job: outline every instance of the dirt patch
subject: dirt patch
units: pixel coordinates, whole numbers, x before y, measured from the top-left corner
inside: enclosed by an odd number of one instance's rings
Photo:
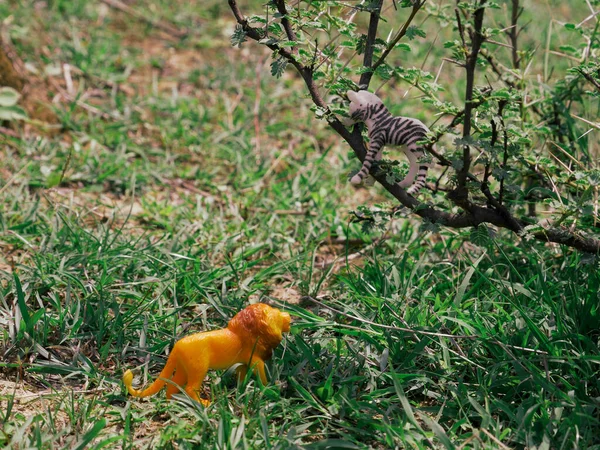
[[[88,192],[80,189],[67,187],[46,189],[43,196],[47,201],[51,205],[55,208],[64,208],[74,212],[89,225],[95,224],[99,222],[104,222],[111,221],[118,225],[122,224],[125,219],[130,218],[134,219],[142,214],[144,209],[138,198],[131,199],[130,197],[120,196],[107,192],[98,193],[94,192]]]
[[[46,411],[53,411],[52,417],[57,430],[66,428],[70,422],[68,415],[63,411],[56,407],[56,393],[49,390],[44,390],[33,392],[26,390],[26,385],[5,380],[0,379],[0,409],[7,410],[9,401],[13,401],[12,411],[12,415],[18,414],[23,416],[21,419],[25,420]]]
[[[23,423],[33,417],[42,415],[41,422],[35,422],[42,427],[51,427],[53,433],[60,429],[66,433],[58,438],[61,448],[81,433],[82,424],[78,423],[78,413],[71,417],[64,411],[69,407],[72,395],[78,397],[82,396],[88,401],[94,401],[100,396],[108,394],[106,389],[81,390],[77,389],[72,389],[58,391],[46,389],[38,390],[28,390],[26,384],[13,382],[0,379],[0,408],[6,412],[9,401],[13,403],[11,417],[18,417],[18,422]],[[136,440],[140,439],[150,448],[152,443],[159,435],[166,422],[171,416],[149,417],[135,425],[134,436]],[[109,420],[100,436],[118,435],[120,431],[118,421],[113,424]],[[51,412],[52,422],[47,421],[47,412]],[[83,425],[84,430],[94,422],[90,418],[90,423]],[[145,408],[141,403],[139,409]]]
[[[296,288],[292,287],[277,286],[273,286],[270,291],[269,295],[274,298],[282,302],[294,305],[300,304],[302,296]]]
[[[30,118],[49,124],[57,124],[58,120],[50,105],[49,89],[47,83],[39,77],[29,73],[25,69],[25,65],[16,52],[10,43],[3,41],[0,37],[0,86],[10,86],[22,94],[22,98],[20,104],[28,114]]]

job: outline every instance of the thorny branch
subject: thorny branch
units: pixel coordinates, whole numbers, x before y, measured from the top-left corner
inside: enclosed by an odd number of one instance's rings
[[[600,91],[600,82],[590,75],[583,70],[581,69],[576,69],[578,73],[579,73],[588,81],[599,91]]]
[[[500,192],[500,196],[498,200],[494,197],[489,188],[488,180],[490,173],[490,166],[488,162],[485,168],[485,172],[484,179],[480,186],[480,188],[487,200],[489,205],[499,212],[511,225],[514,229],[521,229],[523,226],[512,216],[508,210],[502,203],[502,199],[504,184],[504,176],[501,181]],[[499,103],[498,116],[502,127],[503,135],[504,158],[502,167],[503,169],[506,165],[508,150],[508,142],[506,128],[503,117],[503,112],[506,102],[502,101]],[[492,121],[492,130],[491,147],[493,148],[497,141],[498,137],[498,132],[496,123]]]
[[[374,48],[374,44],[377,36],[377,32],[383,0],[377,0],[370,15],[370,19],[369,24],[364,54],[363,65],[366,68],[370,68],[372,63]],[[359,84],[367,89],[375,69],[364,72],[361,76]]]
[[[385,50],[376,62],[372,67],[372,72],[374,72],[385,60],[391,52],[395,47],[398,42],[404,37],[409,27],[417,13],[420,9],[425,3],[425,1],[416,1],[414,5],[410,14],[403,26],[396,36],[390,41]]]
[[[297,39],[296,34],[293,29],[291,24],[287,16],[288,14],[285,4],[285,0],[276,0],[276,4],[278,12],[282,15],[281,22],[283,26],[289,41],[296,41]],[[291,47],[293,52],[296,52],[296,46]]]
[[[520,67],[520,59],[518,55],[518,37],[519,31],[517,27],[518,20],[523,12],[524,10],[519,4],[519,0],[512,0],[511,19],[511,27],[507,31],[509,38],[511,42],[512,52],[512,56],[513,68],[518,70]]]
[[[374,175],[377,181],[404,206],[410,209],[417,215],[434,223],[453,228],[475,227],[480,224],[487,223],[521,234],[528,223],[515,218],[506,210],[506,214],[498,209],[470,204],[467,211],[460,213],[450,213],[421,202],[410,195],[396,183],[392,184],[388,183],[384,174]],[[586,252],[600,254],[600,240],[586,237],[574,232],[561,229],[545,229],[529,234],[539,241],[560,243]],[[277,43],[270,42],[265,44],[272,50],[285,58],[297,69],[304,81],[314,104],[329,113],[329,108],[321,96],[313,77],[313,70],[299,62],[288,49],[280,47]],[[351,147],[361,162],[365,159],[367,150],[361,134],[356,128],[352,133],[332,114],[327,114],[329,124]],[[228,0],[229,5],[238,23],[242,26],[248,37],[259,42],[262,38],[262,30],[251,27],[239,9],[236,0]],[[452,122],[455,126],[459,123],[462,115],[465,124],[470,123],[470,119],[473,108],[477,106],[472,100],[472,94],[473,84],[471,90],[470,100],[466,105],[464,114],[458,114]],[[472,36],[472,40],[481,39],[476,48],[478,52],[483,39]],[[483,11],[477,21],[481,32],[481,23],[483,19]],[[468,175],[468,166],[465,172],[465,181]]]
[[[483,21],[485,10],[485,0],[480,0],[479,5],[473,15],[473,29],[470,34],[471,42],[471,47],[470,51],[465,48],[467,54],[465,67],[466,73],[466,83],[465,110],[463,126],[463,139],[469,138],[471,134],[471,121],[474,108],[473,101],[475,72],[478,54],[485,38],[482,33],[483,27]],[[459,205],[468,203],[467,197],[468,193],[466,187],[467,174],[469,172],[471,161],[470,149],[468,145],[464,145],[463,150],[463,167],[458,171],[457,176],[458,187],[455,194],[455,197]],[[462,41],[466,42],[464,29],[461,25],[459,29]],[[456,15],[459,19],[460,16],[457,5]]]

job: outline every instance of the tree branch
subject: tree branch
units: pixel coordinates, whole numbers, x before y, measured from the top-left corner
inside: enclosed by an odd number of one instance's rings
[[[285,4],[285,0],[276,0],[275,2],[279,13],[282,15],[281,22],[283,26],[289,41],[296,41],[297,39],[295,31],[294,31],[288,18],[288,13]],[[292,52],[296,53],[297,49],[295,45],[292,48]]]
[[[410,209],[417,215],[434,223],[453,228],[460,228],[473,227],[483,223],[488,223],[501,228],[506,228],[517,233],[522,233],[527,222],[507,216],[497,209],[473,205],[465,212],[457,214],[446,212],[421,202],[410,195],[397,183],[391,184],[387,182],[385,175],[374,175],[377,181],[404,206]],[[531,234],[535,239],[547,242],[554,242],[563,244],[585,252],[600,254],[600,240],[595,239],[560,229],[548,229]],[[325,109],[329,114],[329,108],[320,95],[311,70],[296,60],[293,54],[273,43],[264,43],[270,48],[286,58],[298,71],[303,78],[314,104]],[[328,114],[328,123],[350,146],[360,161],[364,161],[367,151],[363,138],[357,126],[351,133],[334,115]],[[250,26],[237,6],[236,0],[227,0],[237,21],[244,29],[249,37],[257,41],[262,38],[258,30]],[[472,102],[466,105],[472,108],[476,105]],[[467,108],[465,108],[465,122]]]
[[[387,57],[391,52],[399,41],[404,37],[409,27],[417,13],[420,9],[425,3],[425,1],[418,1],[413,7],[411,13],[401,29],[388,45],[385,50],[376,62],[372,67],[371,74],[384,62]]]
[[[511,42],[512,48],[512,56],[513,68],[518,70],[520,67],[520,59],[518,55],[518,36],[519,32],[517,28],[518,19],[521,15],[524,9],[519,7],[519,0],[512,0],[511,21],[511,26],[509,30],[507,30]]]
[[[588,81],[599,91],[600,91],[600,82],[598,81],[593,77],[592,76],[581,69],[576,69],[578,73],[579,73]]]
[[[377,32],[383,0],[378,0],[370,14],[370,18],[365,48],[363,63],[363,67],[367,68],[371,68],[374,50],[374,44],[377,37]],[[360,78],[359,85],[367,88],[374,72],[373,70],[368,70],[370,71],[363,72]]]
[[[477,205],[471,205],[468,212],[456,214],[445,212],[423,203],[411,196],[397,184],[388,183],[384,174],[373,176],[380,184],[404,206],[408,208],[417,215],[434,223],[452,228],[462,228],[475,227],[486,222],[501,228],[506,228],[520,235],[529,222],[512,217],[506,208],[496,202],[495,208],[482,207]],[[530,234],[537,240],[564,244],[588,253],[600,254],[600,240],[587,237],[561,229],[549,229]],[[356,137],[355,133],[350,133],[337,119],[333,119],[328,123],[351,147],[360,161],[364,161],[367,150],[361,135]]]
[[[465,110],[463,126],[463,138],[465,139],[471,136],[471,124],[472,114],[474,107],[473,100],[474,82],[477,59],[481,46],[485,39],[482,33],[483,23],[485,8],[484,4],[486,0],[480,0],[478,9],[476,9],[473,15],[473,24],[474,28],[471,37],[471,48],[466,59],[466,83]],[[471,162],[470,149],[468,145],[464,145],[463,150],[463,167],[458,171],[457,175],[458,187],[455,194],[456,199],[463,203],[467,201],[466,179],[469,172]],[[457,17],[459,17],[458,10]]]

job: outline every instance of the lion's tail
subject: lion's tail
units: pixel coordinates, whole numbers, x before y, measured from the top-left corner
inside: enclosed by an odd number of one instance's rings
[[[163,369],[157,379],[147,388],[143,390],[137,390],[132,387],[133,375],[131,370],[126,371],[123,376],[123,382],[131,395],[139,398],[151,396],[159,392],[166,383],[165,379],[170,379],[175,370],[177,358],[175,356],[176,351],[174,347]]]

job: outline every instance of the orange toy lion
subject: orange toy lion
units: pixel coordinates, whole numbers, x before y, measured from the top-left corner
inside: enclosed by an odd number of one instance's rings
[[[224,329],[193,334],[177,341],[159,377],[145,390],[137,390],[132,387],[133,373],[128,369],[123,376],[123,381],[129,393],[136,397],[145,397],[153,395],[160,391],[169,379],[166,391],[167,398],[178,392],[179,387],[184,387],[189,396],[207,406],[210,402],[200,397],[200,390],[204,379],[209,369],[226,369],[237,363],[243,364],[238,370],[239,377],[245,377],[247,368],[256,368],[263,384],[267,383],[263,362],[271,358],[273,349],[282,341],[282,332],[289,332],[291,319],[289,314],[262,303],[248,306],[233,317]]]

